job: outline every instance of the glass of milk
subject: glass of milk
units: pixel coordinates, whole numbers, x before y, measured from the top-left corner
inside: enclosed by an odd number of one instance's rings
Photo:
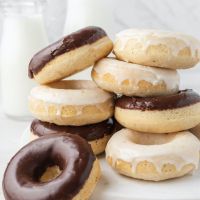
[[[28,96],[31,89],[34,85],[34,81],[28,78],[28,68],[29,62],[32,56],[39,50],[47,45],[48,41],[46,31],[44,25],[42,13],[44,1],[38,0],[0,0],[0,9],[3,14],[3,27],[0,49],[0,63],[1,71],[0,75],[1,85],[2,107],[5,114],[11,117],[19,119],[26,119],[30,118],[30,114],[28,110]]]
[[[111,0],[67,0],[67,12],[65,25],[64,30],[64,34],[67,34],[77,30],[86,26],[92,26],[90,25],[99,26],[104,29],[105,29],[109,36],[113,38],[114,36],[115,31],[114,26],[114,11],[115,1]]]

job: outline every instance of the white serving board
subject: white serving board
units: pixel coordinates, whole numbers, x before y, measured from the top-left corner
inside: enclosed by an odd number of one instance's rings
[[[160,182],[152,182],[144,181],[133,179],[117,174],[105,161],[104,156],[99,156],[100,161],[102,170],[102,177],[95,190],[92,196],[91,200],[200,200],[200,170],[196,171],[193,175],[188,175],[184,177]],[[24,132],[22,137],[21,144],[23,146],[29,142],[29,127]]]

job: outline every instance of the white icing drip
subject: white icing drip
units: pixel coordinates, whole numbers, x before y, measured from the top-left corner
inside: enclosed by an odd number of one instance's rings
[[[96,105],[96,107],[100,112],[104,112],[106,110],[102,109],[102,106]]]
[[[55,108],[57,108],[56,111],[56,116],[61,116],[61,112],[62,106],[59,105]]]
[[[185,165],[189,164],[193,164],[197,170],[199,163],[199,157],[200,143],[196,137],[191,133],[187,131],[176,133],[172,133],[167,135],[165,134],[159,134],[141,133],[128,129],[122,129],[122,130],[114,134],[107,144],[106,151],[106,157],[112,157],[113,161],[113,165],[115,165],[116,160],[122,160],[131,163],[133,171],[134,171],[139,162],[143,161],[147,161],[152,162],[155,166],[158,172],[162,173],[161,172],[163,165],[169,163],[175,165],[177,170],[181,170]],[[144,142],[143,144],[139,144],[138,140]],[[153,141],[153,144],[148,141]],[[145,146],[145,141],[147,143]]]
[[[91,88],[91,85],[86,89],[88,81],[83,81],[82,80],[79,88],[72,89],[74,88],[62,89],[54,88],[47,85],[44,85],[38,86],[32,89],[31,92],[30,96],[33,98],[44,101],[48,103],[64,104],[71,105],[91,105],[105,102],[106,101],[111,98],[113,98],[111,94],[101,89],[96,87],[96,86]],[[65,83],[67,87],[68,81],[67,81],[60,81]],[[82,90],[82,86],[83,82],[85,82],[84,88]],[[71,81],[69,81],[69,82],[73,82]],[[63,84],[64,83],[60,84],[63,85]]]
[[[94,67],[94,69],[98,75],[102,78],[105,74],[109,73],[113,75],[118,83],[120,85],[123,81],[128,80],[132,83],[133,87],[138,88],[138,83],[142,80],[149,82],[154,85],[158,84],[163,81],[164,81],[168,90],[177,90],[179,87],[180,78],[178,73],[176,70],[168,69],[164,69],[152,67],[129,63],[109,58],[104,58],[99,61]]]
[[[80,107],[76,107],[76,115],[82,115],[83,111],[83,106],[78,106]]]
[[[198,58],[199,56],[200,58],[200,41],[195,38],[191,36],[180,33],[178,33],[167,31],[158,30],[150,29],[128,29],[118,33],[116,36],[116,41],[120,41],[121,42],[121,46],[120,50],[123,50],[129,40],[133,39],[143,44],[144,51],[146,51],[150,45],[157,45],[162,44],[167,46],[171,50],[172,54],[176,56],[179,52],[181,50],[187,47],[190,48],[191,54],[193,58],[197,53]],[[172,42],[171,38],[172,39],[176,39],[176,42]]]
[[[104,108],[100,105],[97,104],[96,107],[99,111],[103,113],[104,111],[105,113],[105,108]],[[110,100],[107,104],[107,108],[110,108],[114,106],[113,102],[111,101]]]

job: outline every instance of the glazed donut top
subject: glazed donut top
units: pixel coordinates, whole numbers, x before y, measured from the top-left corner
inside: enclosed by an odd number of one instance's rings
[[[9,163],[4,175],[3,185],[4,195],[7,200],[35,200],[72,199],[82,188],[89,176],[93,166],[93,164],[96,159],[89,144],[82,138],[76,135],[55,135],[45,136],[30,143],[21,149],[12,159]],[[40,178],[47,168],[56,165],[62,170],[60,175],[54,179],[44,183],[40,182]]]
[[[37,74],[45,65],[47,63],[51,60],[60,55],[85,45],[91,44],[102,38],[106,36],[106,34],[104,30],[98,27],[92,26],[81,29],[63,38],[43,49],[33,56],[32,60],[30,61],[29,68],[29,73],[28,73],[30,78],[33,78],[33,74]]]
[[[58,125],[46,122],[42,122],[42,121],[36,119],[34,120],[33,121],[31,125],[31,132],[36,135],[41,136],[43,136],[51,134],[61,134],[59,133],[65,134],[69,133],[72,134],[76,134],[80,136],[88,141],[90,141],[102,138],[106,135],[112,134],[113,123],[113,119],[111,118],[109,119],[99,123],[89,125],[79,126],[58,126]]]
[[[57,82],[46,85],[41,85],[36,87],[31,90],[30,98],[34,98],[40,100],[50,103],[62,104],[73,105],[82,105],[103,103],[109,99],[113,98],[113,95],[97,87],[94,82],[87,80],[63,80]]]
[[[189,48],[191,52],[191,56],[193,57],[198,56],[199,59],[200,55],[200,41],[195,38],[186,34],[178,33],[167,31],[152,29],[128,29],[118,33],[116,36],[116,41],[120,40],[121,44],[121,50],[123,50],[129,40],[135,40],[143,44],[144,51],[145,51],[152,45],[158,45],[162,44],[168,46],[174,56],[176,56],[180,51],[181,50],[185,48]]]
[[[116,106],[125,109],[136,109],[145,111],[146,110],[159,110],[174,109],[183,107],[191,105],[200,102],[200,97],[197,93],[190,89],[188,90],[182,90],[175,94],[165,96],[149,97],[142,97],[144,98],[138,97],[131,97],[123,96],[119,97],[116,101]]]
[[[137,84],[142,80],[148,81],[154,85],[159,83],[163,81],[166,85],[167,89],[172,90],[170,89],[175,89],[179,88],[179,75],[177,71],[176,70],[168,69],[162,69],[154,67],[144,66],[137,64],[129,63],[117,60],[113,58],[104,58],[97,62],[94,67],[93,70],[97,72],[99,76],[105,74],[109,72],[113,75],[118,82],[120,84],[127,79],[132,81],[134,83],[132,87],[137,87]]]
[[[117,159],[125,161],[132,164],[133,170],[134,170],[139,162],[146,160],[153,163],[160,173],[163,165],[164,164],[168,163],[170,158],[170,164],[174,164],[177,170],[181,170],[184,165],[189,164],[193,164],[197,170],[199,162],[199,156],[200,144],[197,138],[191,133],[187,131],[180,132],[176,133],[165,134],[143,133],[128,129],[122,129],[122,130],[114,134],[107,144],[106,151],[106,157],[111,157],[115,163]]]

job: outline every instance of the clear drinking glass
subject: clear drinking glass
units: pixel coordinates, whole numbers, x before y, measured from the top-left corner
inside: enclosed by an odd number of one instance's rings
[[[45,1],[43,0],[0,0],[0,10],[3,15],[3,26],[0,50],[1,81],[1,85],[2,103],[3,110],[6,115],[19,119],[26,119],[31,117],[28,110],[28,96],[31,89],[34,85],[34,81],[28,78],[28,65],[31,58],[36,52],[47,45],[48,41],[43,19],[42,13]]]

